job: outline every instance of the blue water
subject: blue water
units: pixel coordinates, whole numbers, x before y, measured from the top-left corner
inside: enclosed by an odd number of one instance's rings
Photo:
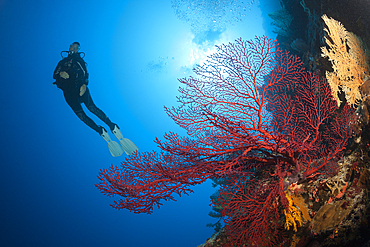
[[[186,247],[199,245],[213,234],[213,229],[205,227],[207,223],[216,221],[207,214],[211,210],[209,197],[215,190],[209,182],[193,188],[196,193],[178,198],[177,202],[166,202],[151,215],[138,215],[125,210],[115,210],[108,205],[115,199],[105,197],[95,186],[99,170],[113,164],[119,165],[125,156],[115,158],[111,156],[104,140],[79,120],[65,102],[61,91],[52,85],[52,74],[63,50],[67,50],[73,41],[81,42],[81,51],[85,52],[90,76],[89,88],[96,105],[104,111],[112,121],[118,123],[124,135],[134,141],[141,151],[158,150],[153,140],[171,130],[186,135],[164,112],[163,107],[175,105],[178,86],[177,78],[192,75],[191,69],[195,64],[204,62],[207,55],[214,51],[214,44],[233,41],[237,38],[250,39],[257,35],[274,36],[269,19],[262,19],[270,12],[280,7],[277,1],[229,1],[245,8],[233,15],[219,13],[216,19],[217,25],[212,26],[208,17],[214,13],[201,10],[188,13],[189,21],[176,15],[174,10],[186,10],[187,3],[201,1],[139,0],[131,1],[115,0],[103,1],[91,0],[85,1],[0,0],[0,76],[1,137],[0,206],[0,246],[58,247],[91,246],[137,246]],[[92,117],[98,125],[102,124],[96,117]],[[216,1],[202,1],[211,4]]]

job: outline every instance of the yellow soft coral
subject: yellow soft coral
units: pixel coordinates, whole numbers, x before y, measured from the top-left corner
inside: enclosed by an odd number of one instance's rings
[[[348,103],[353,106],[361,101],[361,96],[359,88],[363,82],[365,76],[368,72],[369,67],[367,63],[367,54],[360,39],[355,34],[348,32],[342,24],[332,18],[328,18],[325,14],[322,17],[327,27],[323,30],[328,34],[325,38],[326,43],[329,48],[321,47],[322,53],[322,57],[327,57],[332,64],[333,72],[326,72],[326,77],[332,89],[333,98],[337,101],[339,107],[341,102],[338,97],[338,93],[341,89],[345,94],[346,99]]]
[[[284,208],[284,212],[286,219],[285,226],[284,224],[285,229],[289,230],[291,225],[292,227],[293,225],[293,231],[296,232],[297,232],[297,225],[300,226],[301,226],[303,221],[302,219],[301,212],[294,206],[293,205],[293,201],[289,193],[286,193],[286,197],[288,201],[289,205],[288,213]]]
[[[308,212],[308,206],[305,202],[303,197],[300,195],[293,195],[295,194],[291,195],[291,199],[293,200],[295,206],[299,209],[302,214],[303,219],[306,221],[311,221],[311,218]]]

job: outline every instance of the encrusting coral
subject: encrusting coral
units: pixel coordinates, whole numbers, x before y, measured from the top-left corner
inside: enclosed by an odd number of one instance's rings
[[[346,202],[340,201],[339,201],[332,204],[326,204],[322,206],[315,216],[312,222],[312,231],[316,233],[317,233],[328,230],[332,230],[333,229],[341,223],[349,213],[350,213],[351,209],[350,207],[346,207],[344,206]]]
[[[325,41],[329,49],[326,47],[321,47],[322,53],[322,57],[327,57],[332,64],[333,72],[326,71],[326,77],[332,89],[332,93],[339,106],[342,103],[338,96],[338,92],[343,91],[345,94],[346,99],[349,104],[353,106],[359,103],[362,99],[359,86],[360,87],[364,81],[365,76],[368,72],[369,67],[367,63],[367,53],[362,42],[359,37],[352,33],[347,31],[343,25],[338,21],[337,21],[324,15],[322,17],[327,27],[323,29],[327,34]]]

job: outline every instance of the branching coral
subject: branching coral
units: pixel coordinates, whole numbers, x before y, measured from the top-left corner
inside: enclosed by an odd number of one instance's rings
[[[359,103],[361,99],[361,94],[359,88],[364,81],[365,76],[368,72],[369,67],[367,63],[367,54],[362,42],[355,34],[348,32],[342,24],[332,18],[328,18],[325,14],[322,17],[327,27],[323,30],[328,34],[325,38],[326,43],[329,48],[325,47],[321,47],[322,53],[322,57],[327,57],[332,64],[333,72],[326,72],[327,79],[332,89],[332,93],[339,106],[341,102],[338,96],[338,92],[342,90],[345,94],[346,99],[349,104],[353,106]]]
[[[288,202],[284,187],[301,179],[309,180],[325,172],[326,166],[340,157],[352,133],[353,112],[346,106],[339,110],[331,96],[331,90],[326,80],[304,70],[302,62],[298,58],[280,49],[275,40],[264,37],[257,37],[249,42],[239,39],[234,43],[224,44],[217,47],[218,51],[209,57],[206,64],[195,68],[196,77],[179,79],[184,86],[180,88],[179,107],[165,108],[169,116],[181,127],[187,131],[188,136],[184,137],[172,132],[165,134],[163,141],[156,139],[160,152],[144,152],[128,157],[119,168],[115,166],[101,170],[98,177],[100,182],[95,185],[107,196],[121,196],[112,206],[118,209],[127,209],[136,213],[150,213],[164,201],[175,200],[174,194],[182,195],[192,193],[191,187],[201,183],[210,178],[223,179],[219,194],[219,200],[212,200],[216,207],[221,204],[221,215],[225,222],[225,231],[229,238],[229,245],[236,246],[247,244],[251,246],[275,246],[284,239],[280,217],[284,208],[288,227],[293,226],[294,230],[303,223],[301,213],[294,202]]]

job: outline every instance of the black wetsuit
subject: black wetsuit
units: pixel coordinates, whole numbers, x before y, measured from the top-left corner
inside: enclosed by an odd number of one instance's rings
[[[110,121],[103,111],[96,107],[92,99],[88,87],[85,92],[81,97],[80,94],[80,88],[83,84],[88,85],[88,74],[85,61],[81,58],[80,53],[73,53],[75,54],[70,54],[65,58],[60,61],[54,71],[53,77],[58,88],[62,89],[64,94],[65,100],[75,113],[83,122],[96,131],[100,134],[102,134],[102,127],[97,125],[91,118],[89,118],[83,110],[81,103],[85,104],[88,110],[94,114],[107,124],[112,131],[114,128],[115,124]],[[60,76],[60,72],[64,71],[68,73],[69,77],[68,79],[65,79]]]

